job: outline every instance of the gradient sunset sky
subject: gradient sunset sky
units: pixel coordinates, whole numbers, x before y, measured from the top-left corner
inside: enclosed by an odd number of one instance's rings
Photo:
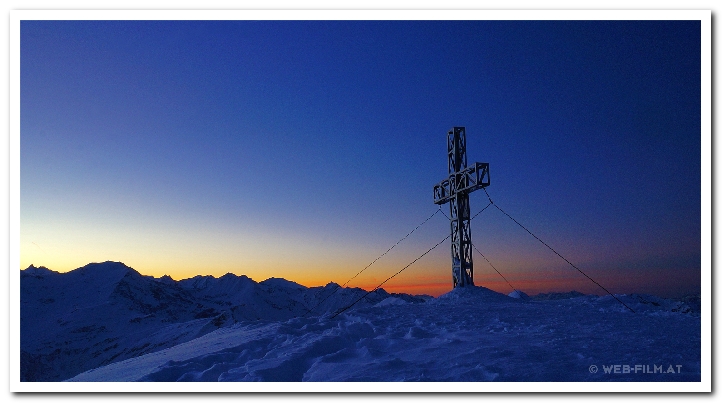
[[[279,276],[311,287],[332,281],[343,284],[435,211],[432,187],[447,176],[446,133],[452,126],[466,126],[468,160],[490,163],[490,195],[497,204],[613,293],[646,292],[670,297],[700,290],[701,240],[701,53],[699,21],[21,21],[20,262],[64,272],[95,262],[120,260],[143,274],[181,279],[199,275],[245,274],[257,281]],[[492,207],[472,221],[472,241],[515,287],[528,293],[575,290],[599,294],[601,290]],[[449,221],[440,213],[347,286],[374,287],[449,234]],[[448,240],[384,286],[387,291],[440,294],[452,288]],[[475,283],[506,293],[511,290],[482,257],[474,253]],[[489,203],[483,190],[471,194],[472,215]]]

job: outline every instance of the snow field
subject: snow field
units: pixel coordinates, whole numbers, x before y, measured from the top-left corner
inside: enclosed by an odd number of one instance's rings
[[[168,349],[80,374],[71,381],[261,381],[474,381],[700,381],[699,317],[670,310],[661,304],[657,306],[630,296],[620,296],[641,313],[633,314],[612,298],[591,296],[553,301],[521,301],[481,288],[455,291],[425,303],[400,303],[389,300],[330,319],[326,317],[296,318],[279,323],[240,325],[217,330],[202,337]],[[680,373],[605,373],[602,366],[629,365],[682,365]],[[600,369],[594,373],[589,369],[593,364]]]

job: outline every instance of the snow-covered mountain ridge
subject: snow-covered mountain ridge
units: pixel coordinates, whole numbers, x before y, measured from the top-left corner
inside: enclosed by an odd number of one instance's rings
[[[59,381],[93,368],[167,348],[199,337],[212,331],[238,323],[287,320],[294,317],[316,315],[343,308],[367,292],[357,288],[338,289],[338,285],[331,283],[323,287],[308,288],[286,280],[272,278],[259,283],[245,276],[227,274],[219,278],[202,276],[176,281],[167,276],[156,278],[143,275],[119,262],[90,263],[68,273],[59,273],[43,267],[31,266],[21,272],[21,381]],[[383,290],[378,290],[359,303],[358,307],[371,305],[392,296]],[[423,302],[425,298],[394,294],[407,302]],[[312,313],[307,312],[323,301]]]
[[[340,288],[336,283],[311,289],[283,279],[272,278],[258,283],[246,277],[228,274],[218,278],[203,275],[181,281],[143,276],[119,263],[105,262],[62,274],[34,267],[21,271],[21,365],[23,380],[118,381],[644,381],[699,381],[701,349],[699,299],[673,300],[647,295],[616,295],[637,313],[633,313],[610,296],[595,296],[571,292],[528,297],[522,293],[507,296],[482,287],[459,288],[436,298],[376,292],[338,317],[332,314],[367,293],[363,290]],[[307,310],[321,303],[310,315]]]

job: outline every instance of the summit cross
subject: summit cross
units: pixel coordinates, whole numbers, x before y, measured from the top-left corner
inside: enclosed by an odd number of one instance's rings
[[[482,188],[489,186],[489,164],[476,162],[467,168],[465,127],[455,127],[447,133],[448,166],[449,177],[434,186],[434,203],[438,205],[450,203],[451,248],[452,266],[452,276],[454,288],[474,285],[470,217],[469,193]]]

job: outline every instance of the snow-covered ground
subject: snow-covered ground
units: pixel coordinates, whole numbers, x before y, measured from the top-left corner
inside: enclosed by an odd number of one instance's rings
[[[375,293],[353,308],[333,318],[333,312],[364,293],[358,289],[341,289],[323,303],[324,308],[303,317],[307,310],[322,300],[337,285],[311,289],[280,279],[257,283],[243,277],[227,277],[238,283],[229,289],[219,285],[222,279],[200,278],[180,281],[153,279],[153,283],[170,287],[165,293],[194,303],[195,310],[162,308],[147,314],[155,317],[139,317],[138,311],[143,305],[125,302],[115,314],[116,331],[110,321],[102,322],[106,329],[87,332],[81,338],[104,349],[83,348],[77,333],[54,333],[59,342],[71,346],[81,362],[113,344],[101,343],[111,332],[117,340],[114,354],[123,353],[103,364],[90,363],[84,372],[58,378],[74,381],[469,381],[655,381],[701,381],[701,352],[699,300],[677,301],[646,295],[617,295],[637,313],[633,313],[610,296],[601,297],[574,293],[514,298],[480,287],[457,289],[437,298],[416,298],[401,294]],[[38,360],[51,367],[54,362],[36,348],[43,345],[35,336],[23,344]],[[269,319],[243,318],[238,307],[242,302],[255,316],[276,311]],[[119,337],[118,332],[128,332],[132,325],[148,324],[138,337]],[[74,316],[73,329],[82,329],[97,319],[97,315],[85,322]],[[223,300],[230,301],[223,320]],[[129,351],[149,342],[144,351]],[[36,305],[23,299],[23,309]],[[23,287],[24,294],[39,298]],[[171,320],[169,310],[175,313],[177,321]],[[144,305],[152,306],[154,300],[145,300]],[[194,318],[204,311],[209,317]],[[24,323],[32,320],[22,312]],[[58,355],[66,354],[60,346]]]
[[[44,268],[31,267],[21,271],[21,324],[21,381],[60,381],[94,368],[168,348],[195,339],[213,331],[240,323],[255,323],[260,320],[278,321],[338,310],[359,299],[366,291],[356,288],[341,288],[336,284],[310,288],[282,279],[272,278],[258,283],[247,277],[227,274],[219,278],[203,275],[177,282],[166,276],[159,279],[142,275],[120,262],[92,263],[67,273],[60,273]],[[380,289],[358,303],[356,307],[370,306],[392,295]],[[404,301],[418,302],[431,297],[420,297],[392,294]]]
[[[392,296],[370,308],[361,309],[333,318],[296,318],[286,321],[236,325],[218,330],[174,347],[86,372],[75,377],[71,381],[493,381],[700,381],[700,338],[699,317],[669,310],[669,306],[646,304],[633,297],[622,298],[639,313],[633,314],[610,297],[586,297],[548,302],[520,302],[481,288],[454,291],[427,303],[406,303]],[[589,371],[596,364],[597,372]]]

